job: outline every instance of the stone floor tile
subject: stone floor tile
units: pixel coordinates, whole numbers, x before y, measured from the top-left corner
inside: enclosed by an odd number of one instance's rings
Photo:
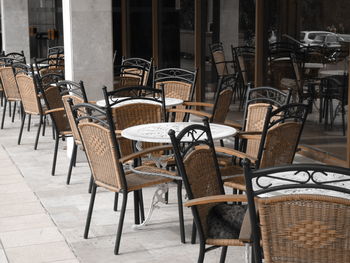
[[[57,261],[61,261],[65,260],[76,259],[75,255],[73,254],[68,245],[64,242],[55,242],[51,243],[36,245],[10,248],[6,249],[6,252],[9,262],[14,263],[30,263],[28,262],[43,263]]]
[[[0,193],[16,193],[27,192],[31,192],[31,190],[24,181],[23,179],[22,182],[13,183],[7,184],[0,184]]]
[[[43,208],[39,202],[22,202],[24,203],[8,204],[0,205],[0,211],[1,209],[0,218],[5,217],[18,216],[34,214],[39,214],[44,213],[45,210]]]
[[[48,214],[43,213],[43,214],[26,215],[22,216],[8,217],[0,218],[0,233],[12,231],[15,231],[28,229],[32,229],[48,227],[52,227],[55,225],[54,224]]]
[[[8,261],[4,250],[2,249],[0,249],[0,262],[3,263],[8,263]]]
[[[38,202],[38,198],[36,196],[33,192],[23,192],[19,193],[4,193],[6,194],[0,193],[0,207],[3,205],[8,205],[12,204],[13,205],[26,203],[31,202]]]
[[[47,227],[45,228],[39,228],[22,230],[16,231],[12,231],[0,233],[0,239],[2,240],[3,246],[5,249],[13,247],[17,247],[33,245],[49,243],[63,241],[64,239],[56,227]]]

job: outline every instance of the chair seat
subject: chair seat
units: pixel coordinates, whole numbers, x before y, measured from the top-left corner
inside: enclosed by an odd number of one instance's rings
[[[171,182],[173,181],[173,179],[162,176],[156,176],[144,174],[137,174],[133,172],[130,171],[126,173],[126,178],[128,186],[128,191],[133,191],[159,184]],[[154,173],[165,174],[173,176],[177,175],[176,174],[172,172],[162,169],[156,167],[146,166],[141,166],[134,169],[141,172],[150,173]]]
[[[244,246],[244,243],[238,239],[217,239],[209,238],[207,239],[206,240],[206,244],[210,245],[219,246]]]

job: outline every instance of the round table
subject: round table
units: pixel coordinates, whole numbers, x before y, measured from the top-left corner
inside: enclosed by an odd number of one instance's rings
[[[198,124],[203,125],[203,123],[197,122],[165,122],[163,123],[153,123],[134,126],[125,129],[121,132],[122,137],[136,141],[144,142],[161,143],[172,143],[168,134],[170,128],[174,130],[176,135],[182,130],[186,127],[193,124]],[[218,140],[231,136],[235,135],[238,131],[236,129],[229,126],[218,124],[210,123],[210,127],[213,139]],[[185,136],[182,141],[192,141],[192,136]]]
[[[124,105],[131,104],[140,103],[157,104],[157,102],[149,100],[143,99],[137,99],[133,100],[127,100],[116,104],[112,107],[118,107]],[[171,98],[167,97],[166,99],[165,97],[165,106],[168,107],[172,107],[183,104],[183,100],[175,98]],[[106,106],[105,100],[103,98],[102,100],[99,100],[95,103],[99,106],[104,107]],[[114,98],[113,100],[109,100],[111,104],[120,99],[120,100],[127,99],[127,97],[122,97],[118,98]]]

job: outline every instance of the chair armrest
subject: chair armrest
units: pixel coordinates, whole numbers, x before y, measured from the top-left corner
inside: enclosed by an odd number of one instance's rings
[[[242,139],[255,140],[260,140],[261,138],[261,132],[254,131],[252,132],[240,132],[236,134],[236,136]]]
[[[200,102],[196,102],[186,101],[181,105],[190,106],[195,106],[210,107],[214,107],[214,104],[210,103]]]
[[[46,109],[44,113],[47,114],[58,112],[64,111],[66,110],[62,107],[63,108],[58,108],[47,110]]]
[[[247,209],[247,210],[243,219],[243,220],[239,236],[239,240],[246,243],[248,242],[249,244],[252,240],[252,236],[251,225],[249,213],[249,209]]]
[[[96,101],[93,101],[89,100],[88,103],[92,104],[96,104]]]
[[[247,158],[254,162],[258,161],[256,160],[258,159],[245,153],[241,152],[240,151],[225,147],[216,146],[215,149],[216,152],[223,153],[228,155],[232,155],[239,158]]]
[[[240,123],[232,121],[225,121],[224,124],[225,125],[238,129],[242,129],[242,125]]]
[[[184,205],[185,207],[189,207],[199,205],[203,205],[212,203],[229,202],[247,202],[247,198],[246,195],[240,195],[234,194],[236,195],[220,195],[208,196],[194,199],[187,201]]]
[[[158,146],[152,147],[151,147],[141,151],[136,152],[119,159],[119,162],[124,163],[128,161],[132,160],[136,158],[142,157],[144,155],[149,154],[153,152],[157,152],[162,151],[169,150],[173,149],[173,146],[169,144],[165,145]]]
[[[194,110],[188,109],[178,109],[174,108],[176,109],[167,109],[167,112],[187,113],[197,115],[202,117],[206,117],[211,118],[212,116],[212,114],[206,112]]]

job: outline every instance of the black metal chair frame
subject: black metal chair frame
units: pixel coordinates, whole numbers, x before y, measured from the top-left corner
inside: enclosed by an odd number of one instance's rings
[[[350,194],[350,190],[346,188],[334,185],[336,183],[350,181],[350,169],[346,168],[331,166],[316,164],[299,164],[268,168],[257,170],[251,170],[250,162],[247,158],[244,162],[245,177],[247,192],[249,213],[252,231],[253,245],[255,260],[256,263],[262,263],[263,253],[260,243],[261,237],[257,212],[254,199],[266,194],[291,189],[307,189],[328,190],[341,193]],[[325,177],[326,173],[330,173],[349,176],[349,178],[345,178],[340,176],[332,180]],[[295,175],[303,172],[304,178],[300,180],[296,179]],[[268,179],[269,183],[263,183],[264,179]],[[290,172],[289,176],[286,176],[286,172]],[[282,172],[285,176],[280,176]]]
[[[153,64],[153,58],[152,58],[149,60],[148,60],[141,58],[133,57],[129,58],[125,58],[123,55],[121,63],[122,66],[126,66],[132,68],[144,69],[143,70],[143,74],[142,83],[141,81],[140,85],[148,85],[149,76],[151,75],[152,66]],[[143,79],[145,78],[146,75],[147,77],[147,79]],[[145,73],[148,72],[148,74]]]

